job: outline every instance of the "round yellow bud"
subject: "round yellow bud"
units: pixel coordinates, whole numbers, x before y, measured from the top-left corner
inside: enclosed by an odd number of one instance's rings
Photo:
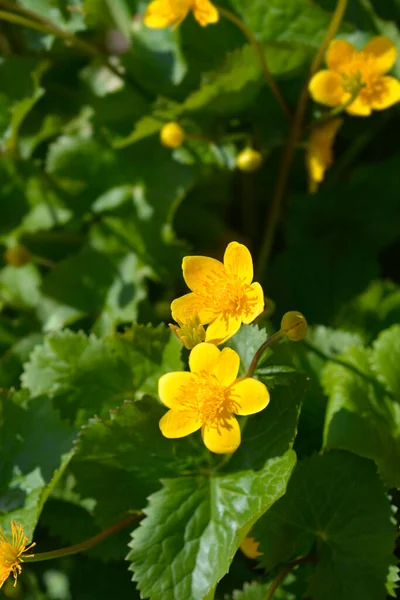
[[[176,148],[182,145],[185,138],[185,132],[179,124],[175,122],[170,122],[163,126],[160,132],[160,137],[161,143],[165,146],[169,148]]]
[[[243,150],[237,157],[236,162],[238,169],[244,172],[253,172],[259,169],[262,163],[263,158],[261,153],[249,147]]]
[[[6,262],[10,265],[14,267],[21,267],[29,263],[31,259],[31,255],[27,249],[22,245],[16,245],[9,248],[4,252],[4,258]]]
[[[295,311],[290,311],[285,313],[282,319],[281,324],[281,331],[292,341],[301,341],[306,337],[308,325],[306,319],[302,313]]]

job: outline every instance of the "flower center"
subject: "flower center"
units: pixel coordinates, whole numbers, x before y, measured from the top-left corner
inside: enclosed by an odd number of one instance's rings
[[[249,298],[247,293],[250,286],[244,284],[241,279],[227,273],[221,274],[211,270],[210,274],[204,284],[203,290],[198,293],[208,308],[212,310],[216,313],[227,312],[236,316],[250,314],[255,303],[256,299]]]
[[[350,94],[355,96],[359,95],[360,99],[365,103],[369,105],[382,99],[387,92],[386,85],[381,75],[376,69],[376,62],[373,56],[367,53],[360,52],[354,54],[343,68],[341,73],[343,89]]]
[[[235,396],[230,389],[221,385],[215,375],[203,371],[195,375],[195,381],[189,385],[180,387],[180,403],[183,409],[191,413],[195,413],[198,418],[204,425],[213,426],[218,428],[223,426],[238,406],[235,400]]]

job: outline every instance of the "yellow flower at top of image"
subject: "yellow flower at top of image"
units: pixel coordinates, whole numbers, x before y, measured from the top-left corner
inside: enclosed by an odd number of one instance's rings
[[[158,390],[161,401],[170,409],[161,419],[159,424],[162,434],[168,438],[180,438],[200,430],[206,447],[212,452],[220,454],[231,454],[237,449],[241,441],[241,432],[239,424],[234,415],[250,415],[262,410],[269,404],[270,396],[265,385],[256,379],[245,377],[237,378],[240,364],[240,357],[233,349],[225,348],[221,351],[213,343],[199,343],[191,352],[189,358],[190,372],[173,372],[162,376],[159,380]]]
[[[21,572],[21,568],[20,563],[23,562],[23,555],[36,544],[33,543],[27,548],[28,538],[25,536],[23,527],[14,521],[11,521],[11,542],[0,527],[0,589],[11,573],[12,573],[14,577],[14,588],[17,581],[17,577]]]
[[[312,131],[307,144],[306,157],[306,162],[309,178],[309,189],[310,193],[315,193],[323,180],[325,175],[325,171],[333,164],[333,146],[336,135],[343,123],[343,119],[338,118],[329,121],[321,126],[316,126]]]
[[[253,264],[251,254],[245,246],[236,242],[232,242],[227,246],[224,256],[223,263],[213,258],[200,256],[189,256],[184,258],[182,264],[184,280],[192,292],[174,300],[171,305],[172,315],[175,321],[184,323],[188,320],[198,316],[201,324],[208,324],[205,341],[217,344],[222,344],[235,334],[239,329],[242,323],[249,324],[264,311],[264,293],[259,283],[252,283],[253,277]]]
[[[388,38],[384,36],[377,36],[372,39],[359,51],[350,43],[344,40],[335,40],[331,42],[327,52],[326,62],[328,69],[317,72],[311,79],[309,86],[309,92],[315,101],[330,107],[336,107],[348,104],[345,109],[348,114],[360,116],[369,116],[373,110],[384,110],[400,101],[400,83],[396,78],[386,75],[394,66],[397,55],[397,49],[394,43]]]
[[[178,27],[192,9],[195,18],[202,27],[218,22],[219,18],[219,14],[217,8],[208,0],[152,0],[146,10],[144,16],[144,22],[147,27],[156,29],[160,28],[164,28],[170,25]]]

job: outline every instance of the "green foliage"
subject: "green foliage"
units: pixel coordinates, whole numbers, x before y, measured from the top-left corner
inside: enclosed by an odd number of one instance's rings
[[[349,600],[356,597],[371,598],[384,598],[386,577],[392,556],[395,534],[391,519],[390,507],[382,485],[372,463],[345,452],[332,452],[305,460],[297,467],[290,481],[286,495],[257,523],[254,533],[261,542],[260,549],[263,553],[261,563],[265,568],[270,569],[282,563],[307,555],[317,562],[306,594],[313,599],[333,600],[339,596]],[[364,502],[358,503],[358,497],[361,492]]]
[[[307,192],[307,159],[311,134],[320,119],[329,118],[329,108],[305,97],[310,68],[331,25],[337,0],[219,0],[220,21],[201,27],[190,11],[176,27],[149,29],[143,19],[149,0],[3,0],[0,4],[0,456],[0,524],[8,534],[13,519],[22,524],[39,553],[81,543],[104,530],[106,539],[76,555],[30,564],[25,560],[16,591],[11,576],[0,592],[0,598],[17,596],[23,600],[104,600],[112,597],[157,600],[357,600],[381,600],[398,595],[398,568],[394,552],[400,512],[400,276],[398,106],[359,119],[342,111],[343,124],[333,145],[321,153],[333,159],[315,195]],[[177,439],[165,439],[158,424],[168,409],[158,399],[159,378],[165,374],[189,370],[189,354],[166,325],[172,321],[170,302],[190,291],[182,277],[182,258],[191,254],[222,260],[227,243],[235,240],[247,245],[253,257],[254,277],[270,300],[255,323],[245,324],[224,345],[240,354],[239,377],[245,377],[260,347],[277,331],[285,311],[302,311],[310,326],[304,341],[274,340],[255,366],[254,377],[267,386],[271,400],[265,411],[240,418],[241,444],[233,455],[213,455],[204,446],[201,430]],[[349,2],[336,36],[361,48],[377,34],[389,36],[399,53],[390,75],[400,77],[400,0]],[[174,150],[161,145],[160,128],[173,120],[186,132],[182,145]],[[247,534],[261,541],[263,572],[238,549]],[[259,170],[246,174],[237,167],[237,157],[248,147],[263,156]],[[223,280],[211,290],[209,302],[244,303]],[[301,97],[306,101],[300,125],[294,117]],[[271,243],[267,265],[260,260],[262,245]],[[270,84],[271,76],[284,99],[285,111]],[[12,258],[16,247],[24,252],[24,265]],[[278,181],[286,164],[291,163],[284,180]],[[110,535],[121,521],[126,527]]]
[[[398,461],[400,456],[399,436],[400,426],[400,408],[397,395],[398,391],[397,363],[395,362],[398,351],[398,326],[394,326],[381,334],[374,343],[372,349],[350,347],[347,352],[341,355],[339,363],[328,363],[323,374],[323,383],[329,399],[325,425],[325,446],[348,449],[358,454],[375,460],[380,473],[389,486],[398,487],[399,481]]]
[[[295,455],[290,448],[294,437],[299,407],[304,386],[304,378],[294,375],[288,390],[283,387],[275,392],[269,408],[249,421],[246,426],[240,448],[226,464],[205,467],[195,475],[165,480],[163,489],[150,497],[145,519],[133,535],[130,556],[135,579],[144,597],[171,599],[181,597],[204,598],[228,570],[231,559],[238,548],[249,526],[283,494],[295,461]]]

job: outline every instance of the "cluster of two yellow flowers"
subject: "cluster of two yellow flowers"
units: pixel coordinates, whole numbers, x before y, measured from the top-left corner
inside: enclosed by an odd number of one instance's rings
[[[317,102],[340,112],[344,111],[353,116],[369,116],[373,110],[383,110],[392,106],[400,101],[400,83],[396,78],[386,75],[394,66],[397,56],[397,48],[391,40],[384,36],[376,36],[359,51],[350,43],[344,40],[334,40],[328,49],[326,60],[328,68],[317,72],[309,81],[309,91],[312,98]],[[219,20],[218,9],[208,0],[155,0],[149,4],[144,17],[145,24],[150,27],[161,28],[171,25],[179,25],[191,10],[196,20],[203,26],[215,23]],[[315,192],[323,179],[326,171],[333,161],[332,149],[336,135],[342,124],[342,119],[331,118],[329,114],[326,123],[314,127],[308,140],[306,158],[311,192]]]

